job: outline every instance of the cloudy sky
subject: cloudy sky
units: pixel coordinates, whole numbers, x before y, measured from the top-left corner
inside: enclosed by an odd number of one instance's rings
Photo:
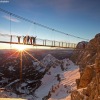
[[[100,0],[9,0],[9,2],[3,3],[5,2],[0,2],[0,8],[11,12],[17,15],[19,15],[26,18],[36,22],[47,26],[58,30],[66,33],[74,35],[80,37],[84,38],[89,39],[93,38],[95,35],[96,34],[100,32]],[[0,32],[9,34],[10,32],[10,24],[9,20],[11,20],[11,32],[12,34],[23,35],[34,35],[38,37],[38,38],[54,40],[62,41],[77,42],[82,41],[79,39],[75,38],[57,33],[58,32],[51,31],[40,27],[24,21],[15,17],[11,16],[0,11]]]

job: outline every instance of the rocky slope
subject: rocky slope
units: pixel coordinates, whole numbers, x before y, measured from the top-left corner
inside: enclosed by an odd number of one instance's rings
[[[42,62],[45,64],[49,64],[47,63],[51,64],[48,66],[50,66],[48,70],[46,72],[44,76],[41,80],[41,85],[35,92],[35,94],[37,98],[34,99],[36,100],[70,100],[70,95],[71,91],[76,89],[76,85],[75,80],[76,79],[79,77],[79,70],[78,66],[75,65],[71,60],[67,59],[59,60],[54,57],[50,54],[49,54],[44,58],[43,58]]]
[[[56,58],[50,54],[48,54],[41,59],[42,60],[37,60],[34,56],[34,54],[30,53],[30,55],[24,52],[22,54],[22,58],[20,52],[12,52],[1,54],[0,55],[3,58],[1,59],[0,60],[0,97],[4,98],[5,97],[9,98],[7,97],[13,98],[11,97],[18,98],[24,98],[30,100],[49,100],[47,99],[53,100],[57,99],[55,100],[62,100],[63,97],[63,100],[70,100],[70,92],[75,89],[76,89],[76,86],[75,79],[79,78],[79,67],[75,65],[72,61],[67,58],[62,59],[64,58],[58,59]],[[22,71],[19,70],[23,69],[22,70]],[[76,73],[76,77],[75,75]],[[20,79],[21,77],[21,81]],[[33,59],[34,58],[36,59]],[[20,76],[21,75],[23,76]]]
[[[34,98],[34,92],[41,84],[41,78],[43,77],[44,73],[45,72],[41,72],[35,68],[34,63],[33,65],[34,60],[32,59],[27,55],[24,55],[23,53],[22,60],[22,67],[21,65],[21,61],[19,53],[17,54],[12,55],[14,56],[8,56],[8,58],[6,54],[6,59],[4,59],[0,60],[1,61],[0,66],[0,91],[3,91],[1,92],[0,93],[2,93],[0,97],[14,97],[18,98],[19,97],[23,97],[28,98],[28,96],[31,96],[31,98]],[[21,67],[22,69],[22,74],[21,71]],[[22,75],[22,79],[21,77],[20,75]],[[41,66],[40,64],[39,66]]]
[[[9,53],[2,55],[2,56],[0,67],[0,97],[4,97],[27,98],[31,100],[39,100],[46,99],[46,100],[50,98],[50,100],[53,100],[53,98],[64,98],[64,100],[66,99],[66,97],[70,95],[71,90],[76,88],[75,79],[79,77],[79,70],[78,66],[74,65],[74,64],[71,60],[67,59],[59,60],[50,54],[49,54],[44,57],[39,61],[33,59],[28,55],[24,53],[23,52],[22,61],[19,53],[15,54],[13,51],[14,55],[10,56],[8,56],[12,54],[7,54]],[[21,64],[21,60],[22,62],[22,72],[20,75]],[[20,76],[22,73],[22,78],[20,81]],[[74,78],[74,74],[78,74],[75,76]],[[5,55],[6,55],[4,58],[3,57]],[[72,78],[69,77],[73,76],[72,77]],[[63,96],[62,94],[63,92]]]
[[[80,79],[78,79],[76,80],[77,86],[77,90],[72,92],[71,96],[71,100],[100,100],[100,78],[99,80],[100,74],[100,33],[98,33],[93,39],[89,41],[89,43],[85,46],[84,50],[78,51],[80,52],[76,51],[75,53],[76,53],[76,57],[78,58],[76,61],[77,65],[78,63],[80,67]],[[75,59],[75,54],[74,56]]]

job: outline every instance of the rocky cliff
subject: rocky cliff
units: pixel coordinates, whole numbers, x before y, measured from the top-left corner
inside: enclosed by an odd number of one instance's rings
[[[89,41],[90,42],[85,45],[84,47],[84,45],[80,48],[84,48],[83,49],[79,51],[75,51],[74,60],[75,58],[77,59],[76,62],[80,67],[80,79],[78,79],[76,80],[77,86],[77,90],[73,91],[71,94],[71,100],[100,100],[100,78],[99,80],[100,76],[100,33],[98,33],[93,39]],[[77,48],[81,47],[79,46],[80,44],[78,44]],[[83,41],[81,44],[82,45]]]

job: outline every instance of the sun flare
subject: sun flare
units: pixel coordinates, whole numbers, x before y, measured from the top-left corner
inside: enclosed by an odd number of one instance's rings
[[[13,45],[14,48],[20,51],[22,51],[26,49],[28,47],[24,45]]]

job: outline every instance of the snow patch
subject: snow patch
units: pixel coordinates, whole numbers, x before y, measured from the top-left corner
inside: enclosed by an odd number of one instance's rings
[[[15,71],[13,66],[9,66],[8,70],[11,71]]]

